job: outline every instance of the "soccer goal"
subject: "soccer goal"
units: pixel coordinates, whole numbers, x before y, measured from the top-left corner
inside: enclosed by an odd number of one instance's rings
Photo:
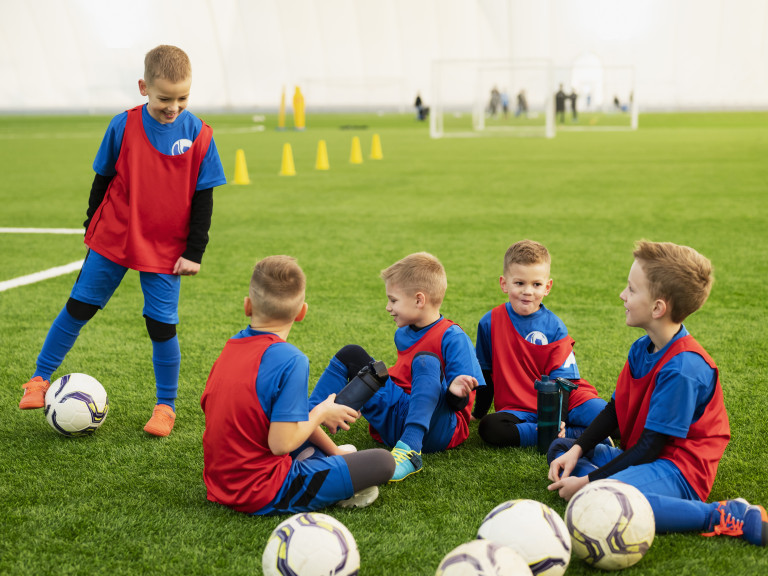
[[[432,90],[430,106],[430,134],[432,138],[487,136],[555,137],[552,65],[548,60],[523,61],[517,60],[454,60],[433,60],[432,67]]]
[[[557,129],[569,131],[612,130],[636,130],[638,126],[638,109],[635,91],[635,71],[633,66],[602,66],[597,62],[577,61],[569,68],[554,68],[554,76],[555,90],[562,86],[566,96],[566,104],[564,114],[556,116]],[[575,93],[577,114],[573,115],[572,98]]]

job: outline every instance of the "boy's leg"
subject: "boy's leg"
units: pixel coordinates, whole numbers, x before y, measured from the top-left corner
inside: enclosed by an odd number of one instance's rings
[[[487,415],[481,419],[478,429],[479,436],[488,444],[501,447],[520,447],[533,446],[537,444],[536,414],[519,411],[500,411]]]
[[[391,453],[385,449],[374,448],[341,456],[345,461],[348,467],[354,493],[352,497],[338,502],[339,506],[346,508],[363,507],[367,506],[378,497],[378,486],[387,482],[393,475],[395,471],[395,461]]]
[[[570,438],[578,438],[584,430],[606,406],[607,402],[601,398],[593,398],[570,410],[567,415],[566,419],[566,436]]]
[[[140,277],[145,302],[143,312],[153,351],[152,358],[156,387],[156,404],[152,416],[143,429],[154,436],[166,436],[170,434],[175,422],[175,401],[178,391],[178,383],[181,359],[180,347],[176,331],[178,320],[178,306],[181,276],[141,272]]]
[[[108,301],[124,276],[127,269],[112,262],[95,252],[90,251],[86,257],[67,303],[52,324],[37,359],[36,370],[31,380],[25,386],[25,394],[20,403],[20,409],[42,408],[44,404],[44,397],[53,374],[57,370],[76,341],[82,328]]]
[[[332,359],[316,384],[310,396],[309,403],[310,410],[323,401],[331,394],[338,394],[349,381],[353,377],[365,366],[374,360],[362,347],[355,345],[348,345],[340,349]]]

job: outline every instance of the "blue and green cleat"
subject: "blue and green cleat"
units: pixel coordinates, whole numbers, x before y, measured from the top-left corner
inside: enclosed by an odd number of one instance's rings
[[[410,475],[420,471],[422,468],[422,463],[421,452],[417,452],[411,449],[408,445],[399,440],[391,452],[396,462],[396,469],[390,482],[395,482],[400,481]]]

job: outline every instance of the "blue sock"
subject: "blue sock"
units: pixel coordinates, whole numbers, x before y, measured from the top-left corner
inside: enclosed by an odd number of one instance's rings
[[[537,443],[537,423],[530,423],[524,422],[516,425],[520,438],[520,446],[523,447],[535,446]]]
[[[33,377],[39,376],[49,381],[52,375],[62,363],[66,355],[70,351],[79,335],[81,329],[89,321],[85,320],[78,320],[71,316],[65,307],[61,311],[51,326],[42,348],[37,358],[36,370]]]
[[[309,398],[309,409],[311,410],[317,405],[323,401],[331,394],[337,394],[348,382],[347,368],[343,363],[334,356],[330,360],[329,364],[317,382]]]
[[[153,362],[156,384],[157,403],[162,404],[166,404],[175,410],[175,400],[177,396],[181,357],[178,336],[162,342],[152,340],[153,352]]]
[[[424,436],[428,431],[431,420],[439,401],[442,392],[441,373],[441,367],[438,359],[433,356],[425,355],[417,355],[412,362],[412,383],[407,415],[401,440],[417,452],[421,452]]]
[[[690,500],[655,494],[644,494],[650,503],[654,513],[657,532],[673,532],[704,531],[708,530],[712,513],[717,507],[717,503],[705,503],[700,501]]]
[[[407,424],[401,437],[399,440],[408,445],[410,449],[414,450],[417,452],[421,452],[423,443],[423,439],[426,429],[418,424]]]

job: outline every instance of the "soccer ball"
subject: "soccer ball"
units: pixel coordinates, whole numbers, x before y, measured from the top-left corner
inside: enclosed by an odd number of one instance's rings
[[[265,576],[357,576],[360,565],[359,552],[354,537],[344,524],[329,515],[316,512],[296,514],[279,524],[269,537],[262,556],[262,568]]]
[[[571,540],[566,526],[561,517],[547,505],[534,500],[520,499],[505,502],[495,507],[484,519],[478,531],[478,538],[486,539],[511,548],[521,555],[528,564],[533,574],[537,576],[561,576],[565,571],[570,560],[571,550]]]
[[[590,565],[607,570],[615,570],[629,567],[640,561],[653,542],[655,533],[655,520],[651,506],[643,494],[635,487],[616,480],[602,479],[588,484],[573,496],[566,509],[565,520],[571,535],[575,554]]]
[[[437,569],[436,576],[532,576],[532,573],[526,561],[516,552],[507,546],[503,546],[489,540],[475,540],[460,545],[447,554],[443,559]]]
[[[80,373],[72,373],[61,377],[52,383],[45,395],[45,415],[48,422],[56,431],[66,436],[79,436],[92,434],[105,421],[109,408],[107,393],[99,381],[88,375]]]

